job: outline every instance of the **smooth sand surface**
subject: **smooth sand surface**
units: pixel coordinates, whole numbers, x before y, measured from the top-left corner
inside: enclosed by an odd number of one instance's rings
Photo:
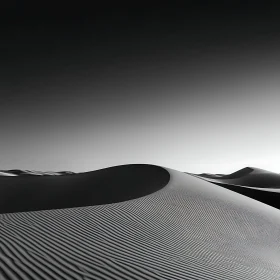
[[[7,279],[108,279],[129,280],[133,279],[198,280],[278,280],[280,273],[280,214],[279,210],[245,196],[178,171],[142,165],[134,170],[133,166],[119,177],[130,176],[130,183],[124,189],[114,183],[116,179],[105,180],[111,187],[103,185],[106,190],[122,194],[123,202],[70,208],[0,214],[0,278]],[[157,175],[162,174],[164,178],[149,194],[139,193],[132,199],[127,200],[131,190],[137,190],[141,184],[144,189],[146,183],[151,183],[152,175],[145,175],[150,172]],[[91,187],[95,188],[95,178],[99,189],[102,185],[100,180],[91,174],[85,174],[91,183]],[[114,171],[116,177],[118,172],[124,171],[124,167],[115,167],[105,172]],[[49,182],[38,187],[43,188],[51,186]],[[151,186],[159,182],[155,178]],[[166,171],[170,177],[165,177]],[[10,180],[20,179],[11,177]],[[90,182],[86,180],[82,183]]]

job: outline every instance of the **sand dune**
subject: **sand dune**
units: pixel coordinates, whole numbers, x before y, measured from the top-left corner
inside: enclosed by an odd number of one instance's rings
[[[14,174],[8,172],[0,171],[0,176],[18,176]]]
[[[54,184],[62,190],[61,200],[65,200],[77,185],[84,192],[83,184],[90,189],[102,189],[103,196],[97,194],[100,204],[77,207],[36,211],[29,211],[13,213],[1,213],[0,218],[0,276],[4,279],[125,279],[206,280],[278,280],[280,273],[280,214],[279,210],[237,193],[187,174],[170,169],[147,165],[127,165],[72,176],[18,177],[1,178],[1,189],[9,181],[17,184],[15,191],[33,184],[42,190]],[[104,204],[104,197],[117,200],[117,203]],[[87,205],[86,196],[78,198]],[[62,184],[69,184],[69,189],[62,188]],[[37,192],[34,198],[41,199]],[[28,179],[28,185],[22,182]],[[6,198],[12,203],[12,199]]]
[[[169,179],[169,173],[160,167],[149,165],[129,165],[125,166],[119,166],[112,168],[106,168],[92,172],[80,173],[75,175],[55,176],[32,176],[0,177],[0,213],[30,211],[55,209],[113,203],[140,197],[156,191],[166,185]]]
[[[66,175],[75,174],[74,172],[68,171],[55,172],[51,171],[41,172],[43,171],[25,170],[14,169],[12,170],[4,170],[0,171],[0,176],[25,176],[29,175],[40,176],[53,176],[58,175],[56,176],[62,175]]]
[[[229,184],[246,186],[250,187],[265,188],[280,188],[280,174],[257,168],[253,167],[246,167],[233,173],[228,175],[224,175],[208,174],[206,173],[197,175],[206,179],[211,179],[208,181],[213,181],[217,180],[217,182]]]
[[[265,203],[276,208],[280,209],[280,174],[275,173],[265,170],[257,168],[251,167],[247,167],[228,175],[219,175],[206,173],[200,174],[194,174],[188,173],[194,176],[207,181],[252,198]]]

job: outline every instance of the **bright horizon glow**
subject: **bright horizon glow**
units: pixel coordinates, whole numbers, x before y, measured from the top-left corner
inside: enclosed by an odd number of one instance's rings
[[[0,170],[15,169],[85,172],[123,164],[146,163],[167,167],[184,172],[201,173],[231,173],[247,166],[251,166],[280,173],[280,132],[279,128],[280,112],[280,63],[279,18],[261,17],[263,10],[257,15],[242,13],[237,17],[230,8],[222,13],[216,8],[213,13],[199,5],[197,10],[174,9],[173,14],[170,18],[163,15],[172,13],[169,7],[158,7],[154,10],[136,11],[135,17],[123,9],[114,12],[114,16],[106,10],[85,21],[82,16],[80,22],[68,20],[61,15],[56,19],[41,20],[37,17],[23,20],[15,18],[6,28],[2,39],[5,44],[1,65],[0,90],[3,95],[0,104]],[[13,13],[6,16],[13,18]]]

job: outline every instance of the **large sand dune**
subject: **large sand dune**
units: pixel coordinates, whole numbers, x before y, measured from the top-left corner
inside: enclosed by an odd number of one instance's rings
[[[78,183],[82,192],[87,189],[102,189],[99,203],[93,202],[101,205],[88,205],[87,196],[80,196],[74,190],[75,197],[85,204],[77,208],[73,204],[66,208],[35,211],[26,208],[23,212],[18,212],[11,197],[5,197],[14,207],[15,213],[8,213],[8,207],[0,216],[0,278],[5,279],[124,279],[209,280],[278,280],[280,273],[280,214],[279,210],[255,200],[193,176],[169,169],[147,165],[127,165],[77,175],[45,177],[1,177],[1,194],[6,186],[13,187],[15,192],[27,188],[34,199],[41,199],[39,193],[35,192],[35,184],[42,192],[42,197],[49,193],[44,190],[54,184],[62,193],[55,193],[54,188],[51,193],[57,195],[60,200],[66,200]],[[31,202],[30,198],[25,207]],[[24,183],[25,178],[29,184]]]

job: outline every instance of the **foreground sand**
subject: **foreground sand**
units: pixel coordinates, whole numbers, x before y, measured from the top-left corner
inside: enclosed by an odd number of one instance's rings
[[[131,199],[121,199],[124,201],[108,204],[80,207],[9,213],[2,211],[0,218],[0,279],[63,279],[144,279],[235,280],[239,279],[264,280],[280,279],[280,214],[279,210],[250,198],[184,173],[169,169],[144,165],[137,165],[137,175],[141,173],[144,181],[133,179],[130,172],[133,168],[125,166],[107,169],[107,176],[114,178],[119,171],[124,174],[114,187],[104,186],[107,191],[121,186],[121,180],[125,186],[116,199],[119,200],[127,193],[138,193]],[[87,188],[91,189],[95,187],[95,182],[98,178],[85,173],[87,180]],[[137,190],[149,183],[154,192],[149,193]],[[113,197],[102,192],[104,201]],[[85,183],[83,176],[76,180]],[[14,180],[20,178],[10,177],[6,179]],[[112,179],[106,183],[114,184]],[[70,192],[76,186],[72,185]],[[65,198],[69,195],[66,191]],[[63,177],[55,176],[55,179]]]

